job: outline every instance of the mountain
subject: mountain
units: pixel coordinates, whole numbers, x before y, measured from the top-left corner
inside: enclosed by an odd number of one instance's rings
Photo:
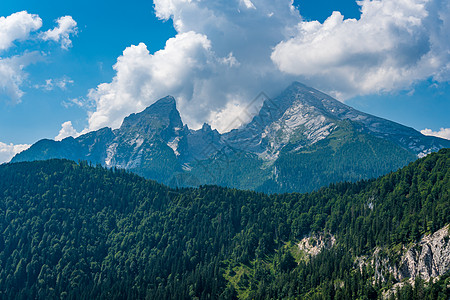
[[[259,114],[246,126],[242,129],[233,131],[227,134],[227,138],[234,147],[241,145],[258,153],[264,153],[269,156],[274,155],[287,144],[294,145],[296,149],[313,144],[318,141],[327,137],[338,127],[340,121],[348,120],[359,125],[361,131],[392,142],[417,155],[421,156],[438,150],[449,145],[449,141],[433,137],[424,136],[415,130],[393,122],[358,111],[344,104],[321,92],[294,81],[281,95],[265,102]]]
[[[11,162],[40,160],[54,158],[65,158],[77,161],[85,160],[108,167],[114,167],[126,169],[148,178],[173,186],[198,186],[202,184],[210,184],[268,192],[308,192],[335,182],[374,178],[404,166],[417,158],[446,147],[450,147],[450,141],[434,137],[425,136],[411,128],[358,111],[320,92],[295,81],[276,98],[266,100],[258,114],[247,125],[223,134],[205,124],[198,130],[191,130],[182,122],[173,97],[164,97],[143,111],[125,118],[120,128],[115,130],[104,128],[76,138],[67,138],[59,142],[48,140],[39,141],[27,150],[15,156]]]
[[[0,299],[351,299],[447,299],[450,294],[449,228],[450,220],[450,150],[442,149],[410,164],[404,168],[375,180],[335,184],[308,194],[285,194],[273,195],[212,186],[194,188],[172,189],[123,170],[91,166],[85,162],[77,163],[67,160],[54,160],[14,163],[0,165],[0,290]],[[161,132],[167,132],[170,139],[175,132],[160,125]]]

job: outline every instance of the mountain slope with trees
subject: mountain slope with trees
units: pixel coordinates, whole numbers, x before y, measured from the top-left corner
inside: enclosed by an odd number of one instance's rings
[[[450,149],[444,149],[412,163],[400,170],[375,180],[335,184],[308,194],[266,194],[212,186],[202,186],[198,188],[171,189],[122,170],[63,160],[55,160],[6,164],[0,166],[0,288],[0,299],[47,299],[138,298],[157,299],[178,298],[207,299],[254,298],[371,299],[379,297],[396,283],[394,278],[387,276],[385,280],[375,280],[374,270],[369,266],[360,269],[355,262],[356,257],[371,255],[376,247],[385,249],[393,264],[396,258],[394,249],[417,242],[424,234],[434,232],[450,223]],[[402,299],[445,299],[450,291],[448,272],[437,281],[429,284],[418,279],[414,288],[407,283],[395,295]],[[298,256],[296,243],[310,234],[334,235],[336,245],[308,259]]]

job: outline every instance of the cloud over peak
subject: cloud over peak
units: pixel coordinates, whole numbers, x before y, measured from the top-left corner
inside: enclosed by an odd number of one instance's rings
[[[116,74],[111,83],[103,83],[89,93],[89,100],[97,105],[89,114],[89,129],[93,130],[105,126],[118,127],[127,114],[141,110],[158,99],[169,94],[175,97],[183,119],[192,128],[198,128],[206,121],[219,131],[228,130],[227,120],[236,119],[243,108],[262,91],[273,96],[292,81],[298,80],[344,99],[352,96],[407,89],[418,81],[430,78],[439,81],[448,81],[450,77],[450,2],[443,0],[365,0],[358,2],[361,7],[361,19],[345,19],[341,13],[335,11],[323,24],[317,21],[305,22],[291,0],[203,0],[154,0],[155,13],[158,18],[165,20],[172,19],[177,35],[167,41],[165,48],[150,54],[145,44],[128,47],[118,59],[114,67]]]
[[[430,136],[434,136],[450,140],[450,128],[440,128],[440,130],[438,131],[434,131],[430,129],[426,128],[427,129],[421,130],[421,132],[422,134]]]
[[[94,130],[106,126],[119,127],[124,117],[129,114],[143,109],[158,99],[167,95],[169,91],[176,94],[181,102],[185,99],[191,99],[195,89],[192,83],[213,71],[209,62],[214,60],[213,55],[210,51],[210,41],[203,35],[192,32],[188,32],[179,34],[168,40],[164,49],[151,54],[144,43],[126,48],[113,67],[117,74],[110,83],[103,83],[89,93],[89,97],[96,105],[96,111],[89,115],[89,129]]]
[[[116,74],[111,83],[103,83],[89,93],[89,98],[96,104],[96,109],[89,114],[89,129],[93,130],[105,126],[118,127],[125,116],[143,109],[162,97],[170,94],[175,97],[183,119],[192,128],[198,128],[206,121],[219,130],[226,130],[229,124],[224,124],[224,115],[236,113],[238,107],[246,107],[246,103],[260,93],[262,88],[269,93],[277,90],[288,82],[290,77],[280,73],[270,59],[272,48],[285,36],[289,36],[290,26],[301,17],[292,6],[290,0],[274,1],[263,0],[241,1],[194,1],[176,0],[166,1],[154,0],[156,16],[162,19],[171,18],[178,33],[167,41],[164,48],[152,54],[148,52],[145,44],[128,47],[118,59],[114,67]],[[220,113],[221,117],[217,117],[214,112]]]
[[[56,141],[60,141],[64,139],[65,138],[70,137],[70,136],[75,138],[86,132],[79,133],[74,129],[71,121],[67,121],[67,122],[62,123],[61,128],[58,134],[55,138]]]
[[[432,77],[437,80],[448,80],[448,63],[450,59],[448,37],[450,33],[449,17],[450,13],[449,2],[441,0],[407,0],[403,1],[389,0],[373,1],[365,0],[357,3],[361,6],[361,19],[345,19],[339,12],[335,12],[322,24],[316,21],[299,23],[297,33],[292,37],[279,43],[275,48],[271,57],[281,71],[303,77],[309,77],[313,81],[320,82],[320,86],[328,90],[337,90],[346,97],[383,91],[392,91],[410,87],[414,82]]]

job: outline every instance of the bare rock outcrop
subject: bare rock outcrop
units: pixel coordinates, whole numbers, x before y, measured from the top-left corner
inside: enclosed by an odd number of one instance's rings
[[[450,270],[450,252],[449,231],[450,225],[443,228],[430,235],[425,236],[416,244],[409,248],[402,258],[395,277],[400,280],[407,278],[415,279],[418,275],[423,279],[428,280],[432,278],[440,276]]]
[[[426,235],[418,242],[408,247],[403,246],[403,249],[397,250],[400,257],[397,261],[385,253],[389,250],[388,249],[376,248],[372,255],[368,256],[360,256],[355,259],[355,264],[361,269],[369,264],[374,270],[374,283],[378,280],[385,282],[391,277],[400,284],[408,279],[412,284],[418,276],[427,281],[438,277],[450,271],[450,225],[448,225],[432,234]]]
[[[303,238],[298,244],[298,249],[305,254],[309,256],[313,257],[320,253],[323,248],[330,249],[336,243],[336,239],[334,235],[328,234],[317,234]]]

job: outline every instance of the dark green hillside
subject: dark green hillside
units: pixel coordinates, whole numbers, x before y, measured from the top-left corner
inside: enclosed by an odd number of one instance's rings
[[[170,189],[124,171],[112,170],[61,160],[8,164],[0,166],[0,298],[5,299],[146,299],[211,299],[252,298],[367,299],[380,297],[382,291],[395,283],[392,279],[374,282],[371,268],[356,269],[353,261],[356,256],[372,253],[375,246],[390,248],[416,241],[424,234],[436,231],[450,222],[450,149],[445,149],[410,164],[399,171],[371,181],[337,184],[310,194],[296,194],[268,195],[204,185],[197,189]],[[311,232],[327,232],[337,237],[337,245],[308,260],[297,257],[295,243]],[[397,293],[405,299],[444,299],[450,293],[447,274],[434,284],[417,284],[415,289],[407,285]]]
[[[214,158],[196,162],[192,164],[191,176],[193,176],[200,182],[222,186],[235,187],[239,189],[247,189],[255,190],[270,176],[271,170],[264,167],[264,161],[258,158],[257,155],[239,151],[226,153],[218,153]]]

